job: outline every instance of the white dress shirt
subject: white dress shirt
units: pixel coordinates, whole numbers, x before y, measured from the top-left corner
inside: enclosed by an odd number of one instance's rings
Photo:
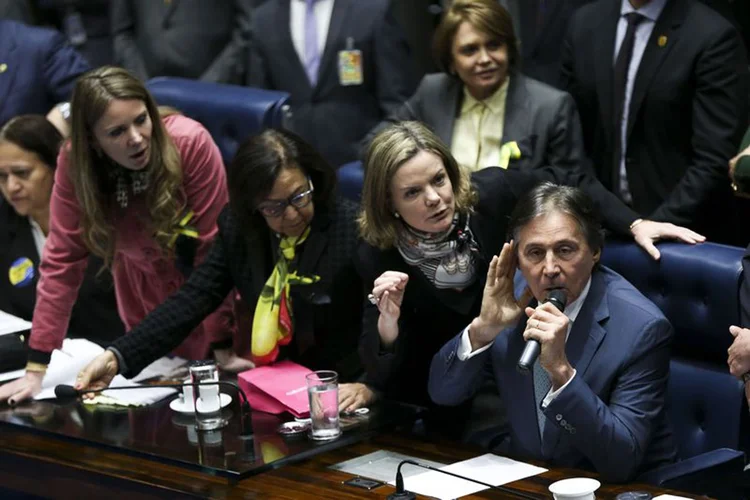
[[[39,258],[40,263],[41,262],[43,250],[46,241],[46,237],[43,231],[39,225],[32,217],[28,217],[32,232],[32,234]]]
[[[566,307],[565,314],[569,320],[568,328],[566,334],[566,343],[574,323],[590,290],[591,280],[591,276],[578,298]],[[457,358],[461,361],[465,361],[485,351],[491,347],[494,341],[486,345],[479,349],[472,351],[471,342],[469,336],[469,327],[467,326],[462,333],[459,346],[457,352]],[[550,390],[542,402],[542,408],[546,408],[568,385],[573,379],[577,373],[574,367],[574,372],[570,379],[562,386],[555,391]]]
[[[613,67],[616,63],[618,54],[626,34],[628,25],[625,15],[635,11],[644,17],[636,28],[633,51],[629,67],[625,93],[625,100],[620,127],[622,149],[619,161],[620,183],[618,187],[620,196],[629,203],[632,199],[628,184],[625,159],[627,150],[627,128],[630,104],[637,72],[648,42],[651,36],[657,20],[663,10],[667,0],[653,0],[639,9],[634,9],[628,0],[622,0],[619,22],[617,26],[616,41],[613,60]]]
[[[292,0],[290,6],[290,31],[293,45],[304,67],[305,61],[305,32],[306,8],[306,0]],[[334,0],[316,0],[314,6],[317,28],[317,39],[319,52],[322,61],[334,4]]]

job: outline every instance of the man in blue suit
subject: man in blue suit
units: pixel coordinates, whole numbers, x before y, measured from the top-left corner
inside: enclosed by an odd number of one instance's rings
[[[490,263],[480,315],[460,334],[444,346],[432,360],[428,393],[437,404],[456,405],[471,397],[481,383],[487,364],[492,371],[503,400],[506,404],[511,433],[495,451],[546,461],[561,466],[594,468],[606,481],[627,482],[642,472],[675,460],[676,450],[665,413],[665,394],[667,387],[672,327],[659,309],[619,275],[598,264],[604,239],[591,202],[579,189],[544,183],[533,189],[515,208],[508,228],[512,239]],[[522,374],[516,367],[528,339],[539,341],[542,350],[533,368]],[[567,298],[565,314],[545,300],[553,290],[562,290]],[[523,275],[514,294],[514,274],[517,266]]]
[[[63,35],[53,30],[28,26],[11,20],[0,20],[0,97],[0,127],[12,117],[22,114],[47,114],[57,103],[68,101],[77,77],[89,69],[88,63],[69,44]]]

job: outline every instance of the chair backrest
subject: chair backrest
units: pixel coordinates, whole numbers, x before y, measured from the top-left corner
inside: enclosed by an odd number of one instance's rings
[[[346,198],[356,202],[360,201],[364,177],[363,166],[361,161],[356,161],[345,164],[337,169],[338,185],[339,193]]]
[[[742,429],[748,425],[744,404],[744,391],[742,383],[730,374],[727,367],[727,350],[733,340],[727,328],[732,324],[739,324],[739,287],[742,274],[741,261],[744,249],[709,243],[690,245],[671,243],[660,244],[661,259],[655,262],[633,242],[608,241],[603,252],[602,263],[621,274],[661,309],[674,328],[667,407],[669,416],[675,430],[680,458],[687,458],[721,447],[741,449]]]
[[[288,103],[289,93],[231,85],[206,82],[174,77],[157,77],[148,81],[147,86],[158,104],[173,107],[204,125],[210,133],[220,149],[225,165],[229,163],[234,155],[239,144],[248,137],[270,127],[286,127],[291,115]]]

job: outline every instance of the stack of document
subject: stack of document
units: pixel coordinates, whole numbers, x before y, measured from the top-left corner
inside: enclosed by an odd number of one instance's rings
[[[87,364],[104,351],[103,348],[85,339],[64,339],[62,349],[53,351],[49,365],[42,384],[42,391],[34,398],[38,400],[51,399],[55,398],[54,388],[59,384],[74,386],[78,374]],[[151,404],[176,393],[175,389],[144,385],[142,389],[105,391],[93,399],[84,401],[90,404],[101,404],[129,406],[141,406]],[[109,387],[136,386],[140,384],[118,375],[112,381]],[[185,361],[180,359],[176,362],[156,362],[171,367],[176,363]]]
[[[440,468],[442,470],[497,486],[505,484],[546,472],[547,469],[491,454],[486,454],[475,458],[459,462]],[[406,490],[422,495],[448,500],[472,494],[488,488],[481,485],[434,471],[427,472],[405,478],[404,484]],[[401,469],[415,466],[405,465]],[[390,482],[395,485],[395,481]]]
[[[21,332],[31,329],[31,323],[27,321],[0,310],[0,335]]]
[[[487,454],[449,465],[434,462],[385,450],[378,451],[329,466],[333,469],[355,475],[390,483],[395,486],[395,478],[399,464],[404,460],[411,460],[421,464],[496,486],[502,485],[546,472],[547,469],[491,454]],[[417,494],[440,499],[455,499],[487,489],[485,486],[438,472],[431,471],[409,464],[404,464],[401,469],[406,490]]]

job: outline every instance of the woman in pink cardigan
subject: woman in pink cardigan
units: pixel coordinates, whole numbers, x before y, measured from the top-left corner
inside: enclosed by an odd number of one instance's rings
[[[99,255],[112,270],[120,317],[128,330],[138,323],[153,309],[181,286],[196,259],[202,260],[216,232],[216,219],[228,200],[225,172],[219,150],[206,130],[197,122],[175,113],[162,117],[154,101],[143,84],[122,68],[102,67],[87,73],[77,81],[72,100],[72,130],[70,143],[64,146],[59,156],[51,202],[50,228],[40,267],[40,276],[29,344],[29,357],[25,377],[0,387],[0,400],[14,404],[38,393],[52,351],[61,346],[84,273],[89,253]],[[189,359],[204,359],[214,352],[220,364],[236,370],[250,368],[230,351],[234,325],[231,298],[227,298],[219,309],[204,320],[173,353]]]

